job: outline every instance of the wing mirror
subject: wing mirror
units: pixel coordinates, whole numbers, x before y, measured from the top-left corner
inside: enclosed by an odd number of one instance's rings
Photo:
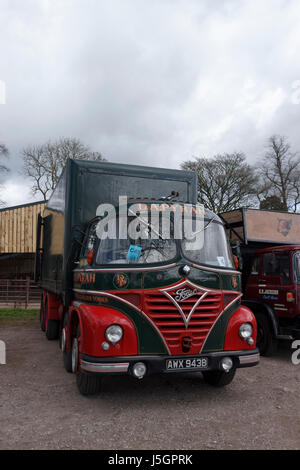
[[[94,249],[91,249],[88,254],[87,257],[87,264],[92,265],[94,254]]]

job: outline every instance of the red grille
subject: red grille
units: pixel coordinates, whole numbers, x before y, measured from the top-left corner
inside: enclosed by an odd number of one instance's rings
[[[191,348],[188,354],[198,354],[209,332],[222,310],[222,293],[211,291],[203,298],[195,309],[186,328],[184,321],[180,312],[174,303],[162,292],[146,293],[144,301],[144,311],[158,327],[166,342],[170,350],[171,354],[183,354],[182,347],[182,337],[191,337]],[[195,304],[204,293],[200,288],[197,293],[185,300],[177,302],[186,317],[187,318]],[[175,299],[177,286],[173,290],[167,292]]]

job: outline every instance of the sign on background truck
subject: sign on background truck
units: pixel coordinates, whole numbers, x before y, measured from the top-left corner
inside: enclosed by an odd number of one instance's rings
[[[222,221],[210,211],[204,211],[203,246],[192,250],[187,240],[175,238],[177,218],[173,215],[171,232],[167,236],[162,225],[156,231],[151,223],[146,223],[132,211],[133,204],[141,208],[141,212],[154,211],[160,214],[169,209],[173,214],[186,212],[192,219],[197,212],[196,197],[197,182],[195,173],[176,170],[106,163],[68,160],[66,167],[46,207],[43,218],[39,217],[36,264],[36,277],[43,289],[40,321],[48,339],[59,338],[66,370],[75,373],[79,390],[83,394],[97,393],[100,389],[101,378],[110,374],[129,374],[140,379],[150,374],[190,371],[202,372],[206,382],[216,386],[230,384],[238,367],[248,367],[258,363],[259,355],[256,345],[256,322],[252,312],[241,304],[241,274],[235,269]],[[128,201],[125,212],[129,222],[135,223],[146,236],[137,239],[123,238],[99,238],[97,232],[101,218],[96,212],[100,204],[112,204],[117,214],[117,227],[121,224],[125,207],[119,207],[119,196],[127,196]]]
[[[219,215],[226,223],[227,231],[232,244],[236,246],[240,259],[240,268],[242,272],[242,280],[244,296],[242,303],[254,312],[258,326],[257,344],[262,355],[271,355],[275,348],[279,338],[289,340],[300,339],[300,214],[250,209],[240,209]]]

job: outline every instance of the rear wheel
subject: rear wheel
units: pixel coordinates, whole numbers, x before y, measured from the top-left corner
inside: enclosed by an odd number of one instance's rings
[[[54,340],[58,339],[59,335],[59,321],[55,320],[51,320],[47,318],[48,314],[48,304],[46,299],[44,310],[45,326],[45,330],[46,336],[48,340]]]
[[[264,356],[271,356],[275,352],[277,345],[277,341],[274,337],[268,318],[264,314],[260,313],[255,313],[257,324],[257,341],[256,343],[261,355]]]
[[[227,385],[231,383],[234,377],[236,372],[236,368],[233,368],[228,372],[216,370],[217,371],[211,371],[203,372],[204,381],[208,384],[217,387],[222,387]]]
[[[40,315],[40,322],[41,330],[45,332],[46,327],[45,312],[45,307],[44,303],[43,294],[41,298]]]
[[[89,395],[94,395],[99,393],[101,389],[101,377],[93,375],[89,375],[85,373],[81,370],[80,363],[80,338],[81,336],[80,327],[78,324],[77,330],[77,334],[75,338],[73,338],[72,345],[72,369],[73,373],[76,373],[76,380],[78,389],[81,394],[86,396]]]

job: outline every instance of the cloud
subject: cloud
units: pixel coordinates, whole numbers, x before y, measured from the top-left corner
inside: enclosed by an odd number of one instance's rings
[[[33,196],[31,189],[30,181],[25,181],[22,178],[14,176],[12,179],[8,179],[4,184],[1,184],[1,188],[0,199],[4,202],[4,206],[13,206],[17,205],[26,204],[29,200],[30,202],[42,200],[42,197],[37,195]]]
[[[297,92],[293,86],[300,78],[300,64],[297,58],[300,45],[298,29],[300,17],[300,4],[295,0],[225,0],[221,2],[169,0],[160,1],[132,0],[27,0],[26,4],[17,0],[2,0],[1,7],[0,42],[5,45],[1,57],[0,79],[6,82],[6,105],[0,105],[0,139],[8,145],[11,151],[12,179],[21,168],[20,150],[25,146],[64,136],[77,137],[112,161],[178,168],[182,161],[196,155],[212,156],[218,152],[243,151],[253,164],[264,149],[265,140],[272,134],[280,132],[288,136],[296,150],[300,147],[298,124],[300,107],[292,98]]]

